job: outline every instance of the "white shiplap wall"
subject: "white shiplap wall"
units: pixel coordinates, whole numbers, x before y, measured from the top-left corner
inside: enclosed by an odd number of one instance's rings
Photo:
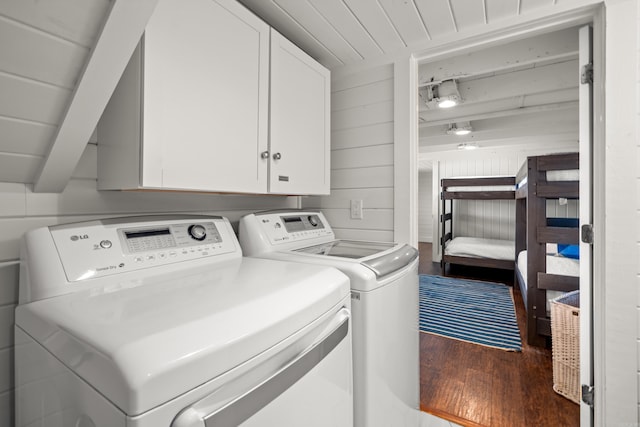
[[[332,107],[331,196],[304,198],[302,203],[304,208],[316,208],[322,210],[339,238],[364,240],[393,241],[393,145],[394,139],[393,82],[393,65],[387,65],[332,81]],[[351,219],[350,214],[350,200],[363,200],[363,219]]]
[[[636,139],[640,134],[640,7],[636,6],[636,21],[635,25],[636,41],[636,70],[635,74],[636,78],[635,97],[635,101],[636,109],[635,114],[636,156],[635,162],[636,178],[636,225],[636,285],[635,283],[637,300],[636,305],[638,312],[638,324],[640,325],[640,139]],[[637,384],[640,391],[640,326],[637,330],[636,351],[638,379]],[[640,422],[640,392],[639,390],[637,414],[636,422]]]
[[[432,210],[433,206],[433,187],[432,183],[433,173],[432,169],[427,171],[420,171],[418,181],[418,197],[419,201],[418,206],[418,238],[419,242],[433,242],[433,214]]]
[[[604,246],[604,278],[596,271],[594,297],[594,304],[604,312],[604,322],[600,316],[599,328],[604,334],[604,342],[593,350],[604,363],[604,371],[596,370],[604,396],[599,400],[606,405],[606,417],[601,424],[609,426],[638,425],[640,418],[640,338],[640,149],[638,145],[640,134],[640,5],[637,0],[607,1],[606,20],[606,66],[604,83],[606,120],[605,136],[606,148],[601,150],[605,153],[605,193],[600,195],[604,211],[603,218],[606,237],[599,247]]]
[[[100,192],[96,190],[96,144],[88,145],[72,179],[62,194],[33,193],[30,185],[0,182],[0,413],[0,426],[11,426],[13,410],[13,314],[18,298],[18,275],[19,241],[25,231],[42,226],[105,217],[162,213],[179,213],[215,214],[226,216],[235,224],[243,214],[259,210],[297,207],[296,197],[220,195],[185,193],[139,192]]]
[[[635,93],[635,102],[636,108],[635,115],[636,157],[635,161],[636,181],[636,218],[635,222],[636,226],[636,254],[635,258],[636,262],[636,294],[637,298],[636,307],[638,311],[638,324],[640,325],[640,139],[637,138],[640,136],[640,7],[636,6],[636,21],[635,25],[636,41],[636,49],[635,78],[636,82]],[[637,330],[636,350],[637,366],[636,364],[638,389],[640,389],[640,326]],[[638,402],[637,415],[636,422],[640,422],[640,390],[637,396]]]

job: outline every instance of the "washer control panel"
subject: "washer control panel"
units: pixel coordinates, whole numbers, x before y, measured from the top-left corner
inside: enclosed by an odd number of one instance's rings
[[[66,274],[69,281],[76,281],[184,261],[236,252],[241,256],[237,240],[227,220],[223,218],[208,217],[204,219],[194,219],[130,223],[123,223],[104,221],[95,221],[81,224],[50,227],[51,234]]]
[[[304,212],[302,213],[282,213],[264,214],[256,215],[257,221],[272,244],[276,244],[299,241],[320,237],[333,236],[333,231],[321,212]]]

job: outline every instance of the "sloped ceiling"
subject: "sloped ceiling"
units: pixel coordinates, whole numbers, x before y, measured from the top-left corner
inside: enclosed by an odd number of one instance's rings
[[[0,6],[0,90],[3,95],[0,99],[0,182],[34,183],[34,191],[59,192],[64,189],[92,134],[103,110],[145,28],[158,0],[59,0],[53,1],[25,0],[2,0]]]
[[[109,0],[48,1],[4,0],[0,2],[0,94],[0,150],[0,181],[32,183],[52,141],[84,65],[95,42],[97,35],[109,8]]]
[[[125,22],[105,35],[101,31],[115,4],[141,8],[140,4],[153,5],[155,0],[136,1],[122,0],[2,0],[0,4],[0,91],[3,95],[0,99],[0,182],[35,183],[43,187],[43,191],[61,191],[65,186],[64,174],[57,177],[62,182],[47,189],[47,185],[37,181],[46,167],[73,170],[85,141],[73,149],[72,155],[50,156],[59,146],[56,136],[65,125],[74,124],[65,118],[79,85],[83,70],[94,61],[92,54],[100,40],[119,32],[124,32],[139,23]],[[542,10],[553,9],[576,0],[248,0],[239,1],[330,69],[341,67],[411,48],[424,48],[437,41],[446,40],[466,32]],[[466,77],[469,91],[483,78],[478,75]],[[443,122],[444,118],[422,112],[423,121]],[[91,116],[81,127],[94,129],[98,118]],[[113,72],[105,76],[105,82],[119,79],[119,73]],[[420,132],[432,132],[436,125],[422,127]],[[141,11],[140,22],[146,19]]]

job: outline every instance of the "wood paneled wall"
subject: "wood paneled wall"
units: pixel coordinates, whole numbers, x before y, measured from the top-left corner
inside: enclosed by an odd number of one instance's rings
[[[596,378],[604,395],[596,401],[606,404],[605,418],[599,420],[601,413],[596,412],[596,423],[609,426],[640,425],[640,314],[640,2],[633,0],[607,2],[606,15],[606,66],[604,82],[606,127],[602,146],[596,147],[596,156],[604,157],[605,167],[603,179],[606,186],[604,193],[595,193],[593,199],[601,201],[603,225],[594,224],[597,233],[600,229],[606,233],[605,238],[597,240],[593,250],[604,259],[604,271],[597,268],[594,272],[596,277],[594,296],[594,308],[604,310],[604,322],[598,322],[605,339],[593,349],[596,354]],[[596,312],[595,319],[603,319],[601,312]],[[604,362],[604,370],[600,370],[598,362]]]
[[[393,145],[394,141],[393,86],[393,65],[388,65],[332,81],[332,127],[331,196],[304,198],[302,203],[305,208],[321,209],[334,229],[338,238],[366,240],[393,241]],[[363,219],[352,219],[350,215],[350,200],[363,200]]]
[[[14,312],[18,297],[18,267],[20,238],[25,231],[38,227],[98,218],[148,214],[180,213],[213,214],[227,216],[235,227],[241,215],[260,210],[297,207],[297,197],[224,195],[168,192],[138,192],[96,191],[96,143],[89,143],[72,179],[62,194],[33,193],[30,185],[0,182],[0,273],[0,426],[13,426],[13,334]]]
[[[421,242],[432,242],[433,240],[433,196],[433,171],[431,170],[419,172],[418,185],[418,240]]]

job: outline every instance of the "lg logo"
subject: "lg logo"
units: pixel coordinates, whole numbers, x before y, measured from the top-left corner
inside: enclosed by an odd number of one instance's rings
[[[89,236],[85,234],[86,235],[72,235],[70,238],[71,240],[75,242],[75,241],[87,239],[89,238]]]

